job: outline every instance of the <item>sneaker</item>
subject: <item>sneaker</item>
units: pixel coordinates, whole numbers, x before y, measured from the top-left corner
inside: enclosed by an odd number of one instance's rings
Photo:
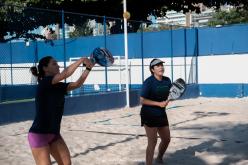
[[[164,159],[156,158],[155,161],[157,164],[163,164],[164,163],[163,160]]]

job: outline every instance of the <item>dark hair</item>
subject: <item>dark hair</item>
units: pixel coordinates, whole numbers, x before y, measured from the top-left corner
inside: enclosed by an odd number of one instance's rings
[[[165,62],[160,60],[161,59],[154,58],[150,63],[150,64],[149,68],[152,75],[154,74],[152,70],[153,68],[154,70],[154,66],[161,64],[162,64]]]
[[[152,75],[154,74],[152,70],[153,68],[154,70],[154,66],[151,66],[152,62],[158,59],[155,58],[150,62],[149,69]]]
[[[53,59],[53,57],[49,56],[45,56],[47,57],[42,57],[44,58],[40,59],[38,66],[38,70],[36,66],[31,67],[30,70],[33,75],[37,77],[38,81],[42,79],[45,75],[45,73],[43,69],[44,65],[45,66],[47,67],[51,59]]]

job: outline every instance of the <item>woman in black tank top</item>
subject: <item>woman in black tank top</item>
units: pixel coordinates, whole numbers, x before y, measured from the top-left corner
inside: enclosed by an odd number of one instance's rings
[[[77,88],[81,86],[84,82],[88,75],[94,65],[86,58],[82,58],[72,64],[65,69],[60,73],[59,65],[55,59],[51,55],[43,58],[39,61],[38,68],[34,67],[30,68],[33,75],[37,77],[38,83],[35,101],[36,105],[36,113],[35,118],[31,127],[28,134],[28,139],[36,164],[51,164],[50,153],[54,158],[58,164],[71,164],[70,154],[67,146],[65,142],[60,134],[60,126],[63,113],[64,107],[65,96],[67,92]],[[86,69],[78,79],[78,80],[74,82],[67,83],[59,82],[65,79],[72,75],[74,72],[82,63],[86,65]]]

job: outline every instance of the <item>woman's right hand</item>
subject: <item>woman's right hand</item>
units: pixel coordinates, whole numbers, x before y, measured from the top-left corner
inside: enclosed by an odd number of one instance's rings
[[[84,58],[83,61],[83,63],[86,67],[91,68],[95,65],[93,64],[92,63],[88,58]]]
[[[167,100],[165,101],[159,102],[159,107],[164,108],[168,105],[169,101]]]

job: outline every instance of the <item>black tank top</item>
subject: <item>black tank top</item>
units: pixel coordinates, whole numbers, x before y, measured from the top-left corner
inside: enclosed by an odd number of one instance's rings
[[[36,108],[36,113],[35,118],[29,132],[38,133],[48,133],[59,134],[60,132],[60,126],[62,117],[64,110],[65,95],[67,94],[67,87],[69,83],[64,83],[60,82],[56,84],[52,84],[53,76],[48,76],[39,81],[37,88],[35,100]]]

